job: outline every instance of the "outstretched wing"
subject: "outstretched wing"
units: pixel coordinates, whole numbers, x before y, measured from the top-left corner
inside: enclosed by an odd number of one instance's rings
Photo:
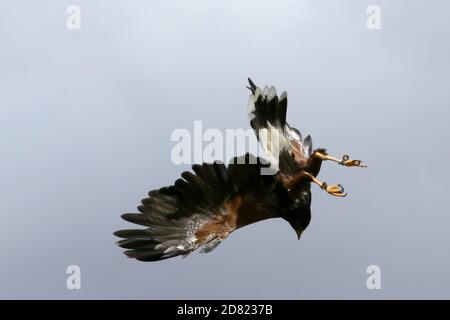
[[[182,179],[178,179],[173,186],[163,188],[149,192],[149,197],[142,200],[142,205],[138,206],[139,213],[127,213],[121,216],[124,220],[147,227],[143,229],[133,229],[116,231],[115,235],[124,239],[118,242],[119,246],[126,249],[125,254],[129,257],[144,261],[156,261],[179,255],[187,255],[201,246],[203,252],[207,252],[213,249],[234,230],[248,224],[276,216],[277,204],[263,210],[257,209],[258,197],[264,197],[263,190],[270,190],[273,186],[273,177],[260,175],[260,170],[263,166],[259,160],[248,154],[243,157],[233,159],[228,168],[220,163],[193,165],[194,173],[188,172],[182,172]]]
[[[304,165],[311,154],[312,150],[312,140],[309,135],[303,140],[300,131],[292,127],[286,122],[287,102],[287,94],[285,91],[278,97],[274,86],[269,87],[265,86],[263,90],[256,86],[250,78],[248,87],[251,92],[248,105],[248,111],[250,119],[250,123],[271,164],[278,164],[279,170],[286,174],[295,174]]]

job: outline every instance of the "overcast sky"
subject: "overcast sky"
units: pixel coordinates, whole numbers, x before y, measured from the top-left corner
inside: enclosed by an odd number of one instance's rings
[[[0,254],[0,298],[365,298],[450,298],[450,213],[447,204],[449,198],[450,82],[449,1],[374,0],[370,1],[280,1],[194,0],[124,1],[112,0],[38,1],[5,0],[0,2]],[[327,162],[319,178],[330,183],[341,183],[349,194],[348,198],[334,198],[313,186],[312,222],[299,243],[292,228],[283,220],[269,220],[238,230],[210,254],[193,254],[185,259],[176,258],[156,263],[144,263],[126,258],[115,244],[114,230],[131,226],[120,219],[121,213],[133,211],[149,190],[172,183],[186,167],[171,163],[171,133],[178,128],[192,129],[195,120],[202,120],[204,128],[249,128],[246,112],[249,91],[243,86],[249,75],[259,85],[272,84],[289,94],[288,119],[290,124],[312,135],[315,147],[324,147],[338,157],[345,153],[368,163],[369,169],[343,168]],[[66,289],[66,267],[73,264],[81,267],[82,290]],[[81,30],[66,29],[66,8],[73,3],[81,7]],[[381,290],[366,289],[366,267],[377,264],[381,269]],[[366,9],[370,4],[381,7],[381,30],[368,30]]]

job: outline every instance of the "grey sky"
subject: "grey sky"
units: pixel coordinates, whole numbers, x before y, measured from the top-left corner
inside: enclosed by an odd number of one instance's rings
[[[0,235],[0,298],[414,298],[450,298],[450,276],[448,186],[450,95],[450,26],[448,1],[240,1],[86,1],[39,1],[2,0],[0,4]],[[170,133],[177,128],[192,128],[194,120],[203,120],[204,127],[227,128],[248,128],[246,109],[248,91],[243,86],[248,75],[259,85],[274,84],[280,92],[287,89],[289,96],[288,116],[290,124],[312,135],[315,146],[322,146],[338,157],[345,152],[370,164],[368,169],[349,169],[327,164],[319,177],[330,183],[342,183],[350,195],[344,199],[333,198],[313,187],[313,220],[299,243],[288,223],[280,220],[265,221],[235,232],[212,253],[154,263],[141,263],[124,257],[111,232],[129,225],[119,219],[121,213],[134,210],[148,190],[172,183],[187,166],[175,166],[170,161]],[[72,263],[82,268],[82,291],[67,291],[65,268]],[[66,7],[72,3],[81,6],[82,26],[78,32],[66,29]],[[366,28],[366,6],[378,4],[382,11],[382,30],[370,31]],[[366,268],[373,263],[382,269],[382,290],[366,290]]]

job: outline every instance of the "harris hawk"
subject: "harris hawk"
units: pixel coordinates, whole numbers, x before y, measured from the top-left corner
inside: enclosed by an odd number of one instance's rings
[[[126,213],[121,216],[125,220],[146,228],[120,230],[113,233],[118,237],[123,238],[116,243],[126,249],[124,253],[129,257],[142,261],[157,261],[181,255],[185,257],[198,248],[202,252],[208,252],[214,249],[232,232],[250,224],[270,218],[284,218],[295,230],[298,240],[311,221],[311,183],[316,184],[331,195],[341,197],[346,197],[342,185],[329,185],[316,179],[323,161],[332,161],[347,167],[365,167],[360,160],[351,160],[346,154],[340,159],[328,155],[325,149],[313,149],[310,135],[303,138],[301,133],[286,122],[287,100],[286,91],[278,96],[274,86],[266,87],[262,90],[248,78],[250,94],[248,109],[251,126],[264,150],[267,159],[248,154],[233,158],[227,166],[220,162],[197,164],[192,165],[193,172],[183,172],[173,185],[150,191],[147,196],[137,208],[140,213]],[[263,170],[272,169],[272,174],[262,174]]]

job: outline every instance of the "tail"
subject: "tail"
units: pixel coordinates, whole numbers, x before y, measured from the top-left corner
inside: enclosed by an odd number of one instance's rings
[[[290,128],[286,121],[287,105],[287,93],[283,92],[280,97],[278,97],[274,86],[269,87],[265,86],[262,92],[249,77],[248,79],[249,85],[248,87],[251,92],[248,105],[248,112],[251,126],[254,130],[258,140],[264,151],[266,156],[276,171],[278,170],[280,161],[287,161],[291,167],[295,167],[296,165],[290,156],[291,145],[289,132]]]
[[[289,174],[295,174],[298,170],[298,165],[297,161],[301,161],[309,157],[312,151],[312,138],[308,135],[304,140],[301,133],[298,129],[289,125],[286,120],[287,106],[287,94],[285,91],[278,97],[274,86],[269,87],[265,86],[263,90],[256,86],[254,82],[249,78],[249,89],[251,93],[248,106],[248,111],[250,119],[250,123],[269,160],[272,165],[278,164],[279,171]],[[298,156],[296,161],[292,156],[293,152]]]
[[[250,78],[248,78],[249,86],[247,86],[252,93],[249,100],[248,111],[252,128],[257,132],[261,129],[265,128],[268,129],[269,125],[283,131],[286,125],[287,101],[287,93],[284,91],[279,98],[274,86],[269,87],[265,86],[262,92],[259,86],[258,88]]]

